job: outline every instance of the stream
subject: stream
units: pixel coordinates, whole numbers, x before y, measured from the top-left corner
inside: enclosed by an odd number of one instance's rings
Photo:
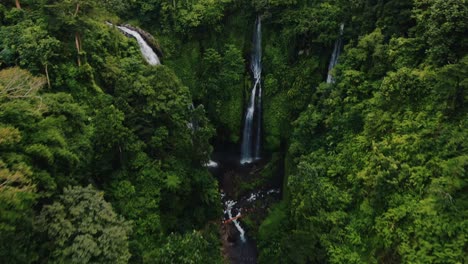
[[[220,227],[223,247],[223,254],[230,264],[244,264],[257,263],[257,249],[255,240],[250,234],[254,231],[251,229],[258,229],[260,222],[266,217],[268,208],[271,203],[278,201],[281,193],[279,187],[281,183],[274,183],[268,182],[259,186],[251,188],[245,188],[245,185],[256,181],[261,177],[260,173],[269,160],[265,159],[260,159],[255,162],[247,164],[240,164],[240,155],[227,152],[215,152],[212,157],[217,166],[209,166],[210,171],[219,181],[221,195],[223,207],[223,214]],[[245,222],[245,218],[249,218],[249,222],[255,225],[248,227]]]

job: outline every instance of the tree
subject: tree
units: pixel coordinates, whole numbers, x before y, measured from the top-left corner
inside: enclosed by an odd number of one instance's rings
[[[0,41],[0,44],[6,51],[13,52],[19,56],[19,65],[35,73],[43,70],[46,76],[49,89],[51,85],[49,75],[49,65],[52,59],[58,56],[61,43],[55,38],[49,35],[43,23],[39,23],[26,19],[17,24],[10,27],[6,27],[0,31],[7,37],[4,40]],[[0,55],[9,64],[15,63],[7,56]]]
[[[128,246],[128,237],[131,231],[130,223],[126,221],[114,212],[111,205],[103,199],[103,194],[90,185],[84,188],[79,186],[65,188],[63,193],[53,204],[44,206],[37,220],[36,225],[38,231],[44,233],[48,238],[50,242],[46,244],[53,262],[64,263],[127,263],[130,257]]]
[[[0,262],[23,263],[35,259],[34,246],[35,242],[24,243],[31,239],[31,220],[33,212],[32,207],[36,200],[36,189],[31,179],[32,171],[31,167],[24,162],[12,162],[11,159],[20,158],[14,154],[16,146],[21,140],[21,134],[19,130],[10,126],[3,126],[0,121]]]
[[[224,15],[224,8],[233,0],[223,0],[219,1],[211,0],[197,0],[192,2],[184,1],[180,1],[176,4],[174,4],[176,13],[175,17],[178,23],[176,30],[180,31],[184,33],[188,33],[192,30],[198,28],[202,28],[207,26],[216,27],[216,23],[220,21]]]
[[[20,99],[35,99],[40,98],[37,94],[39,90],[44,84],[44,78],[32,76],[29,72],[16,67],[14,68],[10,68],[0,71],[0,100],[5,99],[9,100]]]
[[[163,264],[174,263],[186,264],[199,263],[222,263],[219,252],[216,248],[210,250],[210,245],[200,232],[195,231],[184,234],[185,235],[173,234],[169,235],[166,243],[161,247],[152,251],[152,252],[145,257],[145,263]]]
[[[237,142],[239,137],[238,133],[241,129],[242,108],[243,104],[242,97],[245,63],[242,57],[242,53],[234,44],[226,44],[222,54],[211,48],[207,49],[203,55],[201,71],[199,74],[199,79],[194,96],[198,101],[201,101],[206,108],[211,121],[215,124],[221,137],[228,135],[226,139],[233,142]],[[217,71],[221,74],[212,74]]]
[[[456,63],[466,53],[467,45],[467,39],[466,32],[468,29],[468,24],[465,19],[468,15],[468,8],[465,1],[455,0],[433,0],[427,1],[419,0],[415,2],[414,15],[418,23],[417,29],[419,34],[426,43],[427,46],[428,60],[432,63],[439,66],[449,63],[449,64]]]
[[[65,27],[65,32],[74,32],[74,45],[77,52],[77,60],[78,66],[81,66],[81,56],[83,55],[82,44],[82,36],[91,20],[90,18],[91,12],[97,8],[101,2],[94,0],[67,0],[63,1],[54,1],[54,3],[46,6],[51,12],[55,18],[55,22],[53,26],[58,28]]]

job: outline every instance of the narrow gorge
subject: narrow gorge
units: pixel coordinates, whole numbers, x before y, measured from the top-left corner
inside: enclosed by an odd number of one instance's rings
[[[148,0],[134,1],[112,0],[17,0],[0,2],[0,263],[232,264],[399,263],[468,263],[468,178],[468,80],[468,7],[463,0],[353,0],[196,0],[186,1]]]

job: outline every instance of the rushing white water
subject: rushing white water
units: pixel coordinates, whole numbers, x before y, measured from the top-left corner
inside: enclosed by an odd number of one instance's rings
[[[240,224],[240,218],[232,220],[235,217],[239,217],[244,207],[251,208],[250,210],[248,209],[244,210],[247,212],[251,211],[258,206],[265,209],[264,205],[257,205],[254,203],[258,200],[264,200],[268,199],[268,196],[272,196],[280,194],[280,189],[270,189],[268,190],[259,190],[252,192],[246,196],[240,197],[238,201],[231,200],[221,189],[220,193],[221,199],[224,209],[224,224],[234,224],[234,227],[238,230],[239,234],[240,241],[243,243],[247,242],[246,233]],[[232,215],[237,212],[236,216]],[[231,220],[226,223],[227,220]]]
[[[275,195],[280,193],[280,189],[271,189],[269,190],[258,190],[251,193],[247,196],[240,198],[239,203],[245,206],[252,206],[253,203],[258,200],[267,198],[267,196]],[[224,209],[225,207],[224,213],[225,217],[224,220],[228,220],[233,218],[233,211],[237,213],[236,217],[240,216],[242,208],[240,208],[237,201],[226,199],[226,194],[221,190],[221,197],[224,204]],[[238,219],[236,219],[231,221],[239,232],[241,241],[246,243],[245,231],[240,224]]]
[[[343,44],[343,42],[342,37],[344,28],[344,24],[341,24],[340,27],[340,35],[338,39],[336,40],[334,48],[330,61],[328,69],[327,80],[326,82],[329,83],[334,83],[334,79],[331,73],[331,72],[333,69],[338,63],[339,56],[340,56]]]
[[[236,205],[237,202],[231,200],[227,200],[225,204],[226,207],[225,214],[226,212],[229,218],[227,219],[231,219],[233,218],[232,213],[233,206]],[[245,233],[244,229],[240,226],[240,225],[236,218],[235,220],[232,221],[239,232],[240,234],[240,238],[242,242],[246,242]],[[236,217],[240,215],[240,210],[236,216]]]
[[[146,42],[141,35],[137,32],[124,26],[117,26],[120,30],[134,37],[137,41],[140,47],[141,52],[146,61],[151,65],[157,65],[161,64],[159,58],[155,52],[153,50]]]
[[[254,82],[248,106],[245,117],[241,149],[241,163],[243,164],[252,162],[255,159],[260,159],[261,143],[262,107],[262,98],[261,75],[262,71],[261,56],[262,56],[261,41],[262,36],[261,31],[261,19],[259,15],[256,20],[253,38],[253,47],[251,67],[254,78]],[[256,117],[256,127],[253,125]],[[257,95],[258,95],[258,99],[256,100]]]
[[[260,190],[255,192],[252,192],[248,198],[245,201],[249,203],[255,202],[256,200],[260,198],[261,199],[267,196],[268,195],[275,194],[279,194],[280,192],[280,190],[278,189],[271,189],[267,191]]]
[[[208,163],[205,164],[206,168],[207,167],[215,168],[218,167],[218,163],[212,160],[209,160]]]

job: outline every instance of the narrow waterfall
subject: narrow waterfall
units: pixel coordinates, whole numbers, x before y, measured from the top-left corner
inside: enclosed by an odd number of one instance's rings
[[[253,37],[253,50],[252,55],[251,68],[254,78],[254,82],[247,110],[245,116],[244,126],[241,149],[241,164],[249,163],[256,159],[260,158],[261,146],[262,107],[262,100],[261,75],[262,69],[261,58],[262,54],[261,41],[262,36],[261,33],[261,19],[259,15],[256,20]],[[254,127],[254,122],[256,119],[256,124]],[[258,99],[256,100],[257,95]],[[255,116],[256,111],[257,115]]]
[[[141,52],[146,61],[151,65],[157,65],[161,64],[159,58],[155,52],[153,50],[146,42],[141,35],[137,32],[124,26],[117,26],[121,31],[125,33],[134,37],[137,41],[140,47]]]
[[[337,65],[339,57],[340,56],[343,44],[342,37],[344,28],[344,24],[341,24],[340,27],[340,35],[338,39],[336,40],[334,48],[330,61],[328,69],[327,79],[326,82],[329,83],[334,83],[334,79],[332,75],[331,76],[331,72],[336,65]]]

